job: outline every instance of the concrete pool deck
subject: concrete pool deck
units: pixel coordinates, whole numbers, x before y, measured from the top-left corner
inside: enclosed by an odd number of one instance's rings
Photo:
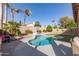
[[[10,43],[3,44],[2,49],[3,54],[1,55],[6,56],[72,56],[72,52],[71,45],[70,43],[59,41],[55,40],[55,44],[51,45],[40,46],[39,45],[36,49],[35,46],[29,44],[28,41],[33,38],[23,38],[20,40],[14,41]]]

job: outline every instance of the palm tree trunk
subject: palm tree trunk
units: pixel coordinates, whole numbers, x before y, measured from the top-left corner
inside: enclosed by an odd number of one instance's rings
[[[14,22],[14,11],[12,7],[11,11],[12,15],[12,19],[13,25],[11,29],[11,34],[13,34],[13,30]]]
[[[0,29],[2,30],[3,21],[3,17],[2,12],[3,14],[2,9],[2,3],[0,3]],[[0,39],[0,55],[1,53],[1,49],[2,39]]]
[[[24,15],[24,24],[25,26],[26,19],[26,15]]]
[[[14,10],[12,8],[11,12],[12,10],[12,20],[14,23]]]

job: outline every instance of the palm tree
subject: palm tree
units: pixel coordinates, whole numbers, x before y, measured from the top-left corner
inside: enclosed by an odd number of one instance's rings
[[[31,11],[28,9],[26,9],[23,11],[24,15],[24,26],[26,21],[26,16],[30,16],[31,15]]]
[[[10,23],[14,23],[10,26],[15,26],[16,28],[14,17],[15,13],[19,13],[19,9],[15,9],[13,6],[13,4],[11,4],[11,10],[12,18],[12,22]],[[13,33],[14,32],[13,28],[14,30],[14,27],[10,28],[13,30],[11,32]]]
[[[22,25],[21,19],[19,22],[20,25]]]
[[[19,9],[16,11],[24,13],[24,26],[26,21],[26,16],[30,16],[31,15],[31,11],[28,9],[23,10]]]
[[[53,26],[56,25],[54,24],[55,20],[52,20]]]
[[[3,21],[3,16],[2,13],[3,15],[2,10],[2,4],[0,2],[0,29],[2,29]]]
[[[13,6],[13,4],[10,5],[11,7],[10,6],[11,10],[12,17],[13,27],[15,24],[14,17],[15,13],[23,12],[25,14],[24,17],[24,23],[25,21],[25,15],[30,16],[31,12],[29,9],[25,9],[24,11],[20,9],[15,9]],[[12,32],[13,32],[13,31],[12,30]]]
[[[52,20],[52,22],[55,22],[55,20]]]
[[[4,3],[4,7],[5,13],[4,15],[6,16],[4,17],[5,19],[6,24],[7,22],[8,18],[7,20],[8,14],[7,16],[8,12],[8,8],[10,8],[10,7],[9,3]]]
[[[12,9],[11,10],[12,15],[12,19],[14,22],[14,14],[15,10],[16,12],[18,11],[14,9],[16,8],[13,8],[13,4],[5,3],[4,4],[4,8],[5,14],[3,15],[5,15],[4,19],[6,24],[5,25],[4,27],[6,31],[7,29],[8,23],[7,25],[8,18],[7,20],[8,14],[7,16],[8,12],[8,8]]]
[[[13,4],[11,4],[11,9],[12,17],[12,21],[14,21],[14,15],[15,13],[19,13],[19,9],[15,9],[13,6]]]
[[[29,9],[25,9],[25,11],[24,9],[25,15],[30,16],[31,15],[31,11]]]
[[[13,24],[11,25],[15,27],[12,27],[12,35],[14,32],[14,28],[16,27],[14,19],[14,16],[15,12],[18,13],[17,10],[16,11],[13,7],[11,10],[12,16],[12,22]],[[16,32],[16,31],[15,30],[15,32]]]
[[[8,18],[7,20],[8,16],[8,8],[10,8],[11,7],[9,3],[4,3],[4,18],[5,22],[4,26],[3,26],[6,31],[7,31],[7,24]]]

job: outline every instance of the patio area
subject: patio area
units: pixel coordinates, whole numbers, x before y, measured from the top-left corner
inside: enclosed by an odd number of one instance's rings
[[[28,41],[29,40],[32,38],[22,38],[21,40],[17,40],[10,43],[3,44],[2,47],[2,55],[5,56],[72,56],[72,53],[71,44],[69,43],[56,40],[55,39],[55,44],[51,45],[40,46],[39,45],[36,49],[35,46],[29,44]]]

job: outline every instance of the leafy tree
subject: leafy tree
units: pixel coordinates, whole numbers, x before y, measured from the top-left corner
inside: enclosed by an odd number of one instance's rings
[[[74,19],[67,16],[64,17],[61,17],[60,20],[61,27],[65,28],[69,28],[77,26],[76,25],[75,21],[73,20]]]
[[[62,27],[66,28],[66,27],[70,20],[69,17],[65,16],[66,17],[61,17],[60,19],[60,23]]]
[[[36,21],[34,26],[37,27],[41,27],[40,22],[38,21]]]
[[[52,26],[50,25],[48,25],[46,29],[49,33],[50,32],[52,31]]]
[[[34,27],[35,27],[37,32],[41,32],[40,28],[41,26],[39,21],[36,21],[34,25]]]
[[[76,28],[77,26],[77,25],[73,20],[67,24],[67,28],[72,29],[72,28]]]

